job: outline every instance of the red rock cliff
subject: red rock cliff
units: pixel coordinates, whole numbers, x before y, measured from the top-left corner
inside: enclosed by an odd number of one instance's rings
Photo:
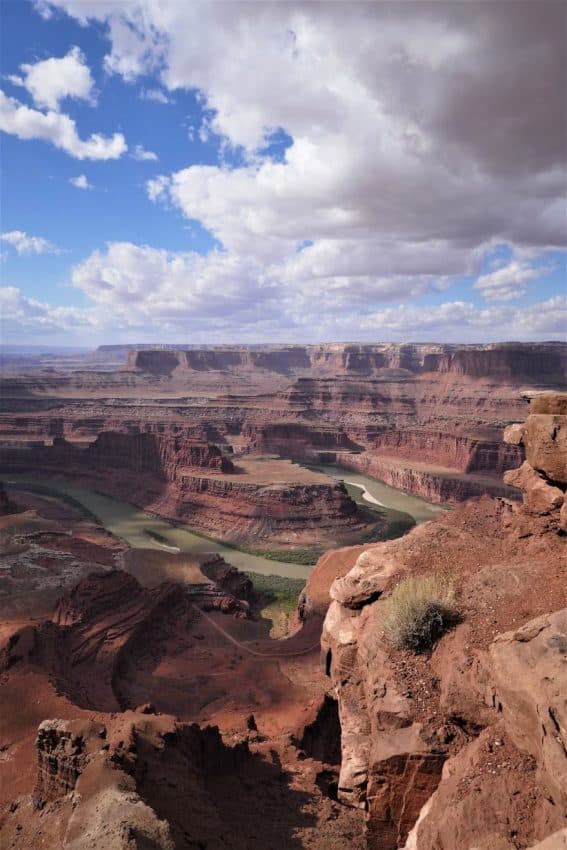
[[[346,803],[365,810],[369,850],[469,850],[473,847],[507,850],[529,847],[551,835],[549,847],[567,827],[567,672],[563,659],[567,642],[567,597],[564,508],[567,479],[565,395],[547,394],[535,397],[526,425],[511,428],[506,439],[524,444],[528,461],[517,471],[506,474],[510,483],[522,489],[524,505],[486,498],[466,504],[435,521],[418,527],[400,540],[366,547],[350,571],[333,582],[323,635],[323,657],[339,702],[342,749],[339,797]],[[384,635],[383,621],[384,603],[392,587],[404,576],[433,573],[451,576],[457,590],[462,620],[442,637],[428,654],[393,648]]]
[[[144,371],[154,375],[170,375],[174,370],[219,371],[262,369],[284,374],[292,371],[331,372],[337,375],[370,375],[386,370],[403,370],[415,374],[435,372],[445,374],[465,375],[475,378],[481,377],[547,380],[555,382],[564,378],[566,365],[565,353],[560,344],[548,343],[535,344],[499,343],[495,344],[461,346],[445,344],[330,344],[306,346],[267,346],[263,348],[232,347],[228,346],[172,350],[162,349],[129,351],[128,356],[128,368]]]

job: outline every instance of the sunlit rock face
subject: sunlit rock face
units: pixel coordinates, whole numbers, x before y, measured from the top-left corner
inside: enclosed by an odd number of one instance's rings
[[[509,483],[520,490],[523,504],[483,496],[395,541],[368,546],[330,587],[330,602],[323,629],[322,656],[339,704],[342,756],[338,793],[343,803],[365,810],[368,847],[374,850],[467,850],[526,846],[559,847],[566,821],[565,763],[567,670],[564,661],[567,644],[567,598],[564,502],[567,487],[566,394],[544,393],[533,395],[527,422],[507,428],[505,439],[514,446],[523,445],[527,458],[518,469],[505,473]],[[404,576],[434,573],[450,576],[455,585],[462,619],[425,654],[392,648],[385,635],[383,624],[384,602],[393,586]],[[310,583],[316,588],[317,567]],[[329,572],[326,561],[320,569]]]

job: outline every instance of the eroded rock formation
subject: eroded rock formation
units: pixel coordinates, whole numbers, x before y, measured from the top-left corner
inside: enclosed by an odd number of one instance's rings
[[[46,670],[75,704],[104,711],[122,710],[131,706],[123,683],[129,682],[129,670],[136,662],[140,653],[158,660],[160,644],[174,636],[181,645],[189,642],[188,632],[199,614],[199,610],[216,610],[245,617],[250,613],[247,601],[236,597],[233,592],[251,593],[250,580],[219,558],[209,560],[210,582],[205,574],[201,575],[202,583],[185,588],[178,582],[164,582],[152,588],[143,588],[133,575],[119,570],[101,571],[89,575],[61,597],[50,620],[34,626],[28,625],[13,634],[0,655],[0,670],[6,670],[21,662],[27,662]]]
[[[92,444],[82,447],[68,443],[64,438],[56,438],[52,445],[4,450],[2,457],[3,466],[10,472],[34,472],[39,468],[45,474],[77,480],[163,516],[179,519],[218,537],[242,541],[260,541],[275,540],[285,543],[311,542],[313,535],[330,544],[346,533],[360,532],[378,521],[376,517],[358,506],[349,496],[344,485],[326,476],[277,459],[262,460],[246,457],[235,467],[216,445],[199,442],[172,432],[161,434],[152,431],[148,433],[125,433],[103,432]]]
[[[564,662],[567,645],[567,591],[566,552],[562,514],[567,487],[566,396],[549,393],[534,396],[526,424],[508,429],[505,439],[524,446],[527,459],[519,470],[506,473],[509,483],[522,489],[523,505],[485,497],[418,528],[399,540],[365,547],[350,570],[334,581],[323,633],[322,658],[338,697],[341,728],[342,756],[338,793],[344,803],[365,810],[368,847],[374,850],[515,850],[537,844],[567,826],[567,670]],[[416,654],[390,646],[383,628],[384,600],[394,585],[404,576],[435,573],[450,577],[457,589],[462,622],[440,639],[430,653]]]
[[[168,374],[175,370],[217,371],[221,370],[230,371],[262,369],[280,373],[307,369],[331,372],[335,374],[374,374],[385,369],[400,369],[415,373],[432,373],[464,375],[475,378],[488,376],[526,379],[530,378],[560,380],[565,366],[561,346],[551,344],[526,344],[517,343],[462,346],[443,344],[340,344],[277,346],[256,348],[221,346],[202,349],[172,350],[141,350],[128,352],[128,367],[154,374]]]
[[[36,747],[38,761],[34,805],[43,810],[53,836],[53,822],[59,822],[60,840],[56,845],[66,850],[85,850],[95,845],[102,850],[172,850],[180,846],[205,846],[212,839],[220,842],[223,830],[219,808],[222,799],[214,791],[214,782],[237,781],[242,771],[253,774],[255,761],[245,742],[232,747],[225,746],[216,727],[200,729],[197,725],[179,724],[172,717],[130,712],[122,717],[101,722],[82,720],[46,720],[39,726]],[[183,810],[178,807],[177,798],[183,795],[185,801]],[[171,808],[178,808],[177,817],[171,818]],[[245,847],[245,839],[230,846]],[[166,764],[167,780],[162,772]]]
[[[86,360],[84,370],[62,368],[48,372],[26,368],[5,375],[0,387],[5,411],[0,417],[0,436],[4,450],[3,464],[11,464],[5,454],[61,437],[79,446],[94,441],[103,432],[130,434],[151,432],[219,445],[226,463],[228,453],[275,453],[291,459],[327,462],[373,474],[392,484],[432,500],[455,502],[485,492],[509,496],[513,489],[504,490],[500,473],[517,467],[524,458],[523,445],[502,442],[502,428],[526,415],[521,390],[562,388],[566,380],[567,346],[560,343],[518,344],[474,346],[428,345],[347,345],[177,348],[173,347],[121,351],[131,364],[122,369],[97,371],[96,360]],[[151,441],[147,437],[115,454],[137,456],[146,469],[150,460],[142,457]],[[157,454],[168,464],[167,450],[160,445]],[[202,461],[189,458],[191,466]]]

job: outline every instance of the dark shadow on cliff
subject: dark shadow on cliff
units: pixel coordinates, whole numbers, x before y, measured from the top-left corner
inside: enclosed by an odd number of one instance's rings
[[[152,743],[139,738],[136,742],[136,757],[132,772],[135,778],[138,793],[156,812],[160,819],[166,819],[171,826],[175,847],[179,850],[195,850],[200,847],[209,850],[266,850],[276,849],[299,850],[305,846],[296,834],[315,825],[316,819],[312,813],[306,810],[313,799],[310,794],[290,787],[291,776],[279,766],[258,753],[250,753],[245,743],[231,749],[220,744],[214,728],[202,730],[197,736],[192,728],[164,736],[163,746],[159,749]]]

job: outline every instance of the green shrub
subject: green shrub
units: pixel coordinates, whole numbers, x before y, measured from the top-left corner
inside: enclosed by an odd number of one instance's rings
[[[246,571],[246,573],[253,583],[255,593],[260,597],[264,605],[278,604],[286,610],[296,609],[299,596],[306,583],[305,579],[297,579],[276,575],[267,575]]]
[[[459,614],[453,581],[437,575],[427,575],[407,578],[399,582],[385,602],[383,612],[383,623],[385,635],[393,646],[418,652],[431,648],[438,638],[459,620]]]

